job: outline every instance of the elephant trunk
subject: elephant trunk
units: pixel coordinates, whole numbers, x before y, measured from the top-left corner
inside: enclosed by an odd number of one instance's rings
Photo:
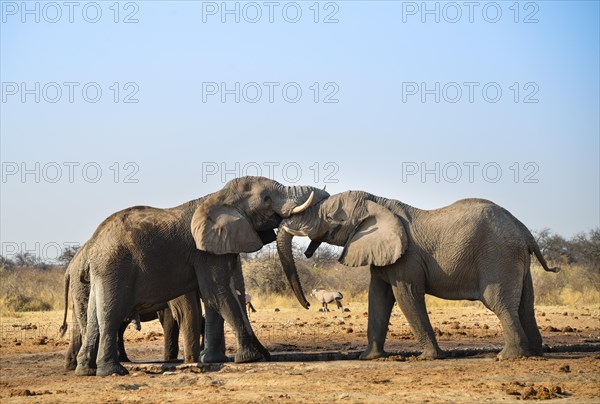
[[[289,233],[281,226],[277,235],[277,248],[279,257],[285,274],[296,297],[302,306],[307,310],[310,305],[305,296],[303,291],[294,260],[292,249],[292,243],[293,235]]]

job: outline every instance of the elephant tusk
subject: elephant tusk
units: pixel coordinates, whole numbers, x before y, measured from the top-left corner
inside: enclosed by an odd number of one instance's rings
[[[301,205],[297,206],[293,208],[291,214],[295,214],[300,213],[307,209],[311,204],[314,197],[314,191],[312,191],[307,200]]]
[[[291,229],[284,225],[281,226],[281,227],[283,231],[293,236],[298,236],[303,237],[307,236],[307,233],[302,231],[298,230]]]

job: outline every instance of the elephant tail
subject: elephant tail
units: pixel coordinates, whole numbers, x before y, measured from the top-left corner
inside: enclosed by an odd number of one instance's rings
[[[526,237],[526,242],[529,250],[529,254],[534,254],[542,266],[544,270],[548,272],[552,272],[556,273],[560,271],[560,267],[555,267],[551,268],[549,267],[540,250],[539,246],[534,237],[526,226],[509,212],[505,209],[501,208],[513,219],[514,222]]]
[[[68,302],[68,298],[70,282],[70,272],[67,267],[67,269],[64,278],[64,314],[63,323],[60,328],[59,331],[60,338],[64,337],[65,334],[67,330],[67,324]]]
[[[550,272],[558,273],[560,271],[560,267],[556,267],[550,268],[544,258],[536,241],[532,239],[532,243],[530,243],[529,250],[530,248],[530,253],[533,252],[542,266],[545,271]],[[532,238],[533,239],[533,236],[531,236]]]

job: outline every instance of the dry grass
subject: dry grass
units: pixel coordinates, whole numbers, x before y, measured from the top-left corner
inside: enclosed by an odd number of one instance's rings
[[[59,310],[63,309],[64,289],[63,279],[64,268],[55,267],[48,269],[17,268],[8,270],[0,268],[0,316],[21,312]],[[536,298],[536,305],[577,306],[583,305],[600,306],[600,295],[599,274],[581,266],[564,266],[559,274],[545,272],[535,263],[532,268]],[[341,291],[344,295],[343,303],[367,303],[369,272],[367,268],[346,268],[336,264],[328,268],[305,261],[299,261],[298,266],[301,279],[308,300],[315,308],[317,303],[308,296],[312,288],[322,288]],[[244,270],[248,292],[252,294],[253,304],[257,307],[292,309],[299,307],[296,299],[287,286],[287,281],[277,261],[273,260],[253,260],[244,262]],[[426,296],[426,301],[429,308],[449,307],[482,307],[480,302],[442,300],[431,296]]]
[[[9,313],[16,312],[57,310],[63,308],[64,294],[64,273],[65,269],[60,267],[55,267],[47,269],[19,268],[8,270],[0,267],[0,315],[4,316]]]

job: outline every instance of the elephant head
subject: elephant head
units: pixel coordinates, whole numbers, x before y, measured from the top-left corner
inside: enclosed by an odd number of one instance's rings
[[[308,236],[312,241],[306,252],[307,257],[312,255],[321,242],[344,247],[338,262],[345,265],[355,267],[368,265],[385,266],[395,263],[407,249],[408,239],[401,220],[389,210],[373,201],[370,194],[357,191],[350,191],[334,195],[311,207],[282,221],[277,237],[277,247],[284,270],[288,276],[297,278],[297,271],[291,250],[293,236]],[[304,307],[308,308],[301,286],[298,291],[294,290],[297,298]]]
[[[309,186],[286,186],[264,177],[241,177],[228,182],[221,190],[202,199],[196,207],[191,220],[191,232],[196,248],[216,255],[258,251],[262,246],[275,240],[276,236],[273,230],[278,227],[282,219],[306,210],[311,206],[329,197],[327,191]],[[296,273],[285,272],[294,291],[300,290],[300,283]]]

